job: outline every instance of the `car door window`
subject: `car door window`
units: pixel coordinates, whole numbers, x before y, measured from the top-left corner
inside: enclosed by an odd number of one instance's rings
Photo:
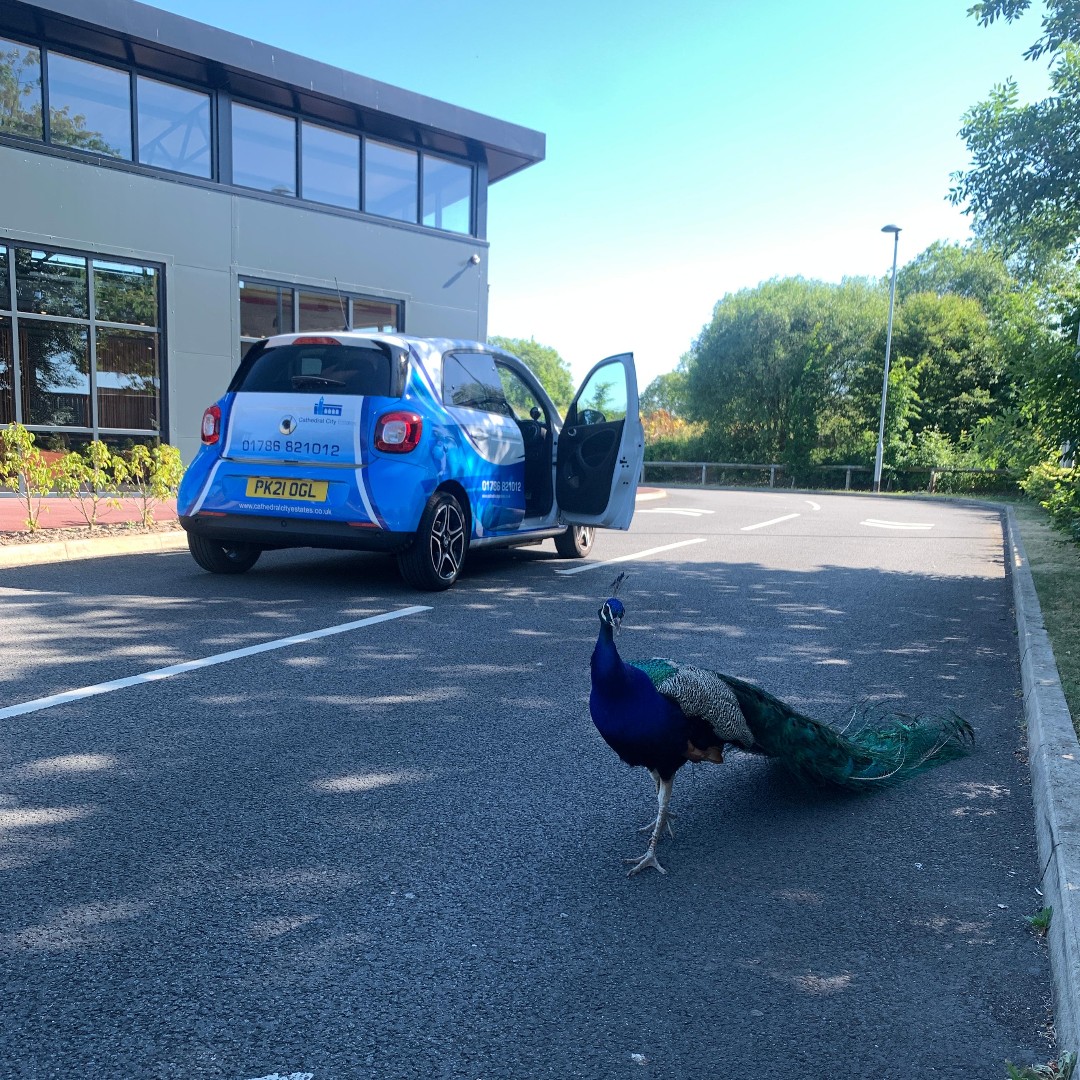
[[[596,425],[625,419],[627,411],[627,386],[623,367],[609,364],[594,371],[580,392],[567,416],[567,425]]]
[[[507,399],[493,357],[482,353],[458,353],[445,356],[443,368],[443,399],[447,405],[481,410],[509,417],[515,415]]]
[[[524,421],[538,418],[533,416],[533,410],[539,410],[539,419],[546,420],[545,411],[531,387],[514,371],[502,364],[498,364],[497,371],[505,398],[511,409],[513,415],[516,419]]]

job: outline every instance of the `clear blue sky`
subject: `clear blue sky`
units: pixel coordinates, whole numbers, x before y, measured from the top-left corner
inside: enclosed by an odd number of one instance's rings
[[[674,0],[666,5],[650,0],[322,0],[312,7],[272,0],[156,0],[155,6],[445,101],[546,133],[547,160],[492,187],[489,201],[490,277],[489,333],[534,339],[557,349],[580,378],[594,361],[619,350],[635,352],[641,386],[675,367],[724,294],[789,274],[835,282],[848,275],[888,275],[893,240],[879,228],[897,223],[901,265],[938,239],[964,241],[968,221],[946,201],[950,172],[967,166],[965,147],[957,135],[963,112],[1011,74],[1027,98],[1043,96],[1046,66],[1022,59],[1022,51],[1039,36],[1041,3],[1015,24],[981,28],[965,13],[972,0],[820,0]]]

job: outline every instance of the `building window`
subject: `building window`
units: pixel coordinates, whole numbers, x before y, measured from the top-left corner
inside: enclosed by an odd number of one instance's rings
[[[14,353],[12,329],[12,320],[9,316],[0,315],[0,424],[11,424],[15,419],[14,366]]]
[[[50,139],[52,143],[90,151],[118,158],[132,159],[131,129],[131,96],[130,77],[127,72],[56,53],[49,52],[47,59]]]
[[[417,222],[418,192],[418,155],[416,151],[368,140],[365,143],[364,181],[364,210],[371,214],[411,222]]]
[[[139,161],[143,164],[205,178],[211,178],[211,154],[210,95],[148,78],[139,75],[137,82]]]
[[[359,137],[309,123],[302,123],[301,156],[302,197],[309,200],[359,211],[360,175],[360,142]]]
[[[45,436],[45,446],[81,444],[94,437],[115,443],[157,437],[160,433],[161,372],[160,271],[157,267],[4,243],[0,248],[0,310],[10,309],[11,315],[0,315],[0,424],[17,420]]]
[[[467,234],[471,228],[471,205],[472,169],[468,166],[424,154],[423,162],[423,224],[429,227]]]
[[[43,123],[41,81],[41,61],[39,49],[22,45],[0,37],[0,132],[23,136],[39,140],[43,140]]]
[[[216,138],[217,92],[167,82],[129,67],[111,66],[0,37],[0,136],[19,136],[206,180],[217,179],[243,187],[399,221],[466,235],[473,232],[474,165],[320,124],[297,113],[277,112],[232,100],[221,128],[230,143],[223,154]],[[222,161],[231,161],[231,175],[219,176],[214,150]]]
[[[296,195],[296,121],[292,118],[239,104],[232,103],[232,183],[281,195]]]
[[[401,330],[402,306],[399,302],[335,292],[314,290],[245,280],[239,281],[241,354],[245,355],[250,346],[260,339],[278,334],[322,330],[339,331],[347,324],[354,330],[395,333]]]

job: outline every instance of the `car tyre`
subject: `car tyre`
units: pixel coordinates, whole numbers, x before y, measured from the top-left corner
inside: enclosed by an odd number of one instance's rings
[[[565,558],[585,558],[591,550],[595,537],[595,529],[588,526],[572,525],[564,532],[558,535],[554,539],[556,549],[559,555]]]
[[[193,558],[200,567],[210,572],[220,574],[239,574],[248,571],[255,563],[261,554],[261,548],[248,542],[219,540],[188,533],[188,545]]]
[[[460,574],[468,547],[466,517],[458,500],[450,492],[438,491],[431,496],[422,515],[414,540],[407,549],[398,555],[398,564],[401,575],[410,586],[426,591],[442,591],[451,587]]]

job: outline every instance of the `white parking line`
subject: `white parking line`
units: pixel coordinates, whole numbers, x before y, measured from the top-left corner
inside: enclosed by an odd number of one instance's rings
[[[571,575],[614,564],[644,558],[651,555],[701,543],[706,542],[707,538],[695,538],[618,557],[600,562],[591,562],[570,568],[556,570],[556,574]]]
[[[432,610],[429,606],[413,606],[360,620],[240,649],[178,664],[137,675],[77,689],[0,709],[0,719],[5,719],[129,687],[162,679],[230,661],[311,641],[415,614]]]
[[[750,531],[796,518],[801,515],[797,513],[787,515],[763,522],[741,528],[741,531]]]
[[[813,510],[818,511],[821,509],[820,505],[815,502],[811,500],[804,500]]]
[[[874,519],[867,519],[859,523],[862,525],[881,528],[921,530],[927,530],[933,528],[933,524],[917,523],[905,523]]]
[[[698,517],[705,515],[713,514],[714,510],[704,509],[682,508],[670,507],[666,507],[636,510],[635,514],[672,514],[685,516]]]

